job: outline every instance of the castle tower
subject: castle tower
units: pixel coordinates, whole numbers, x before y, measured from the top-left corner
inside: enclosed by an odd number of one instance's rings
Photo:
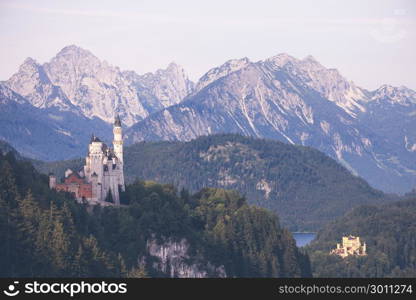
[[[122,131],[121,122],[119,117],[118,114],[115,118],[115,120],[113,130],[114,138],[113,142],[114,152],[116,156],[121,163],[123,163],[123,142]]]
[[[56,176],[52,173],[50,173],[49,176],[49,185],[50,189],[55,189],[56,185]]]
[[[118,184],[121,188],[122,191],[125,191],[124,175],[123,164],[124,166],[123,149],[123,139],[121,121],[119,117],[119,115],[116,115],[113,130],[114,137],[113,142],[114,153],[118,161]]]
[[[90,182],[91,178],[90,176],[95,172],[97,174],[98,178],[98,183],[102,183],[103,173],[103,167],[102,163],[105,156],[104,152],[106,147],[103,143],[98,137],[92,136],[91,141],[89,147],[89,152],[88,154],[89,158],[87,163],[89,163],[88,169],[86,173]]]

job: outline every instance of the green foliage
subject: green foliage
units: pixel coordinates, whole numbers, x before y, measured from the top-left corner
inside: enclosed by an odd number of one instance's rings
[[[245,199],[240,197],[238,193],[219,189],[205,189],[193,196],[199,200],[194,210],[194,215],[204,228],[203,237],[211,247],[205,249],[207,257],[211,257],[211,261],[225,264],[227,272],[230,276],[243,277],[295,277],[308,276],[305,266],[301,263],[303,256],[297,249],[290,233],[281,229],[276,216],[265,209],[247,205]]]
[[[167,238],[177,241],[186,239],[190,245],[189,262],[204,266],[209,262],[215,266],[224,266],[228,276],[243,277],[289,277],[310,276],[308,256],[299,252],[290,233],[280,227],[277,217],[267,210],[251,206],[236,192],[219,189],[204,189],[192,195],[183,188],[179,193],[174,186],[138,181],[126,187],[126,191],[121,193],[122,207],[90,207],[77,203],[72,195],[48,189],[48,177],[38,174],[28,162],[15,160],[13,156],[0,154],[0,248],[0,277],[108,277],[134,277],[165,276],[152,268],[155,258],[149,255],[146,243],[151,239],[162,241]]]
[[[321,277],[416,277],[416,198],[414,198],[379,206],[362,206],[354,209],[343,217],[327,226],[319,232],[316,239],[308,248],[313,268],[314,276]],[[364,257],[350,257],[344,259],[328,254],[330,249],[335,248],[337,242],[339,243],[342,237],[350,234],[358,236],[367,244],[368,255]]]
[[[91,217],[86,213],[85,208],[76,203],[70,195],[49,190],[46,176],[39,175],[27,161],[17,161],[12,154],[3,155],[0,153],[0,238],[2,242],[0,246],[0,277],[26,277],[113,276],[115,267],[110,256],[106,251],[101,249],[94,237],[89,237],[83,233],[84,223],[78,221],[82,219],[91,221]]]
[[[365,204],[377,204],[388,201],[391,197],[370,187],[363,179],[354,176],[344,167],[324,154],[311,148],[286,144],[276,141],[252,138],[229,134],[198,137],[190,142],[142,142],[125,148],[125,172],[126,180],[131,183],[138,178],[142,180],[152,180],[163,183],[172,184],[180,188],[184,187],[194,193],[206,187],[224,188],[236,190],[247,197],[249,203],[272,210],[280,216],[282,223],[293,231],[315,231],[327,223],[342,215],[354,206]],[[71,161],[37,164],[37,168],[45,173],[51,171],[62,176],[64,169],[71,166]],[[78,159],[72,162],[75,169],[80,168],[82,164]]]

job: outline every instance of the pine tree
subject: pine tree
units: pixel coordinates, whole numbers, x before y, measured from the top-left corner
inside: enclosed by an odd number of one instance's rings
[[[127,274],[127,278],[148,278],[147,272],[146,271],[144,267],[139,266],[139,267],[132,268]]]
[[[52,260],[54,265],[58,271],[58,272],[62,272],[66,271],[69,265],[69,261],[68,261],[70,253],[69,254],[70,247],[70,243],[69,239],[64,230],[64,226],[62,222],[56,218],[52,223],[52,227],[50,244],[52,255]]]
[[[35,250],[35,242],[41,214],[39,206],[36,203],[31,191],[29,190],[26,196],[22,199],[18,199],[18,207],[16,215],[17,217],[17,238],[19,242],[16,246],[20,247],[15,249],[19,256],[19,264],[20,274],[24,274],[27,276],[34,276],[36,272],[36,266],[35,268],[36,260],[32,257]]]
[[[0,277],[8,277],[9,265],[8,267],[9,261],[9,255],[8,250],[10,246],[9,244],[10,242],[10,226],[8,216],[8,206],[7,202],[3,199],[0,193],[0,240],[2,241],[0,244],[0,253],[3,253],[0,256]]]
[[[4,233],[4,241],[5,239],[4,248],[1,257],[3,267],[1,272],[3,272],[9,276],[13,276],[18,272],[17,268],[18,256],[15,250],[18,244],[16,223],[16,213],[17,203],[20,198],[16,184],[11,164],[0,156],[0,198],[2,199],[4,211],[3,215],[5,223]]]
[[[126,277],[128,272],[127,271],[125,263],[123,258],[121,254],[119,253],[117,257],[117,277],[122,277],[120,278]]]
[[[86,277],[89,275],[88,270],[88,262],[85,258],[84,250],[81,243],[78,245],[78,249],[76,254],[72,262],[71,270],[73,278],[74,277]]]

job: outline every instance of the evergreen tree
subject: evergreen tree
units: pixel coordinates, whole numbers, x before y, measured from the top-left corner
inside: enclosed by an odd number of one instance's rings
[[[148,277],[147,273],[143,267],[135,267],[137,268],[132,268],[127,274],[127,278],[146,278]]]

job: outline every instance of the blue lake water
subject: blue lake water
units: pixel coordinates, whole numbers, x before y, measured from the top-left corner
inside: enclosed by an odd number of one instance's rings
[[[292,234],[296,242],[296,245],[299,247],[305,246],[306,245],[312,241],[315,237],[316,235],[316,233],[311,232],[306,233],[298,232],[292,232]]]

